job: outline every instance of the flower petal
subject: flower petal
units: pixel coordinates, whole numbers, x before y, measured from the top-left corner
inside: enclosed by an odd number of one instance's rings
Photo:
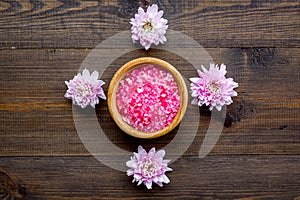
[[[190,78],[190,81],[195,83],[199,81],[198,80],[201,78],[193,77],[195,78]]]
[[[100,95],[98,96],[104,100],[106,100],[106,95],[104,93],[100,93],[102,94],[98,94]]]
[[[152,189],[152,182],[144,182],[144,183],[147,188],[148,189]]]
[[[205,73],[209,71],[202,65],[201,64],[201,68],[204,73]],[[201,71],[200,70],[200,72],[201,72]]]
[[[168,167],[167,166],[166,171],[173,171],[173,169],[172,169]]]
[[[91,78],[95,80],[97,80],[99,75],[100,74],[96,71],[95,71],[91,74]]]
[[[138,16],[140,16],[138,15],[143,16],[145,14],[145,10],[144,12],[143,8],[139,7],[138,10],[138,14],[135,15]],[[136,18],[137,18],[138,17],[136,17]]]
[[[147,14],[148,12],[154,14],[158,12],[158,6],[156,4],[152,4],[154,5],[148,7],[147,10]]]
[[[89,70],[85,68],[82,73],[83,77],[87,77],[88,79],[90,76],[90,74]]]
[[[164,180],[164,183],[170,183],[170,182],[169,178],[165,175],[163,176]]]
[[[145,50],[148,50],[150,48],[151,44],[149,41],[146,45],[145,43]]]
[[[155,147],[151,148],[148,154],[154,155],[155,153]]]
[[[197,98],[193,98],[191,102],[192,105],[198,105],[198,99]]]
[[[159,157],[164,157],[165,155],[165,151],[164,150],[160,150],[158,151],[157,151],[156,155],[161,156]]]
[[[145,150],[140,144],[138,147],[138,153],[143,153]]]
[[[126,166],[130,168],[134,168],[137,167],[137,163],[132,160],[130,160],[126,162]]]

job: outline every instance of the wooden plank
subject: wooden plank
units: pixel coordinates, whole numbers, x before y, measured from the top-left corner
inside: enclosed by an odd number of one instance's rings
[[[66,90],[64,81],[72,78],[77,72],[82,62],[91,50],[85,49],[16,49],[0,51],[1,60],[0,67],[0,142],[0,156],[90,156],[77,135],[73,119],[71,102],[63,97]],[[240,85],[238,89],[239,96],[234,99],[234,104],[227,107],[226,125],[218,142],[210,155],[255,154],[300,154],[300,139],[299,135],[300,105],[299,77],[300,49],[296,48],[206,48],[216,63],[227,63],[228,76],[234,78]],[[175,135],[176,131],[156,140],[149,141],[134,139],[119,131],[109,115],[105,101],[101,101],[100,105],[96,108],[99,121],[107,136],[114,144],[128,151],[133,151],[138,145],[142,143],[149,147],[156,143],[157,147],[162,147],[169,143]],[[152,56],[167,60],[179,69],[186,78],[196,76],[196,70],[187,61],[172,53],[160,50],[151,50],[147,52],[138,50],[122,56],[112,63],[101,77],[106,83],[103,89],[107,92],[109,81],[119,66],[134,58],[144,56]],[[207,108],[199,109],[194,106],[190,106],[187,118],[192,120],[184,129],[187,133],[191,130],[197,130],[197,135],[194,142],[184,155],[197,155],[210,122],[210,113]],[[200,122],[193,122],[192,118],[200,113]],[[128,146],[129,139],[133,144]],[[192,56],[194,50],[190,50]]]
[[[228,106],[223,130],[218,142],[209,155],[202,159],[197,156],[211,120],[211,112],[206,108],[200,108],[189,105],[185,118],[188,123],[183,123],[172,132],[163,137],[153,140],[141,140],[130,137],[120,131],[109,116],[106,101],[102,101],[96,108],[97,118],[106,136],[113,144],[128,152],[136,151],[138,145],[142,144],[147,150],[154,146],[158,148],[165,148],[178,133],[184,136],[182,140],[174,143],[179,147],[189,139],[191,131],[197,133],[193,142],[180,158],[170,165],[174,172],[168,173],[171,183],[161,188],[155,187],[150,192],[131,183],[131,177],[127,177],[125,173],[117,171],[106,166],[93,157],[85,148],[77,133],[73,119],[71,102],[63,97],[66,90],[64,81],[72,78],[77,72],[81,64],[92,49],[107,38],[125,30],[130,30],[129,20],[136,13],[138,6],[144,4],[142,0],[127,1],[123,0],[5,0],[0,2],[0,177],[0,199],[57,199],[61,200],[114,199],[263,199],[300,199],[300,52],[300,2],[296,0],[273,1],[265,0],[193,0],[151,1],[165,11],[164,15],[169,21],[169,28],[183,33],[194,39],[206,49],[216,63],[226,63],[229,76],[239,83],[238,94],[232,105]],[[103,88],[106,92],[112,76],[119,67],[131,59],[143,56],[152,56],[166,60],[178,68],[186,79],[197,75],[195,69],[188,61],[198,55],[195,48],[173,39],[172,45],[187,52],[190,58],[183,58],[168,51],[153,49],[146,51],[137,50],[123,55],[114,61],[105,71],[101,78],[107,83]],[[131,42],[128,36],[123,36],[116,41],[117,45],[106,44],[106,49],[118,49],[119,53],[128,47],[127,40]],[[121,160],[125,160],[122,153],[99,151],[98,155],[106,157],[115,156]],[[86,115],[80,124],[88,127],[93,115]],[[167,151],[167,158],[175,155]],[[102,60],[108,59],[103,55],[98,55]],[[207,61],[207,57],[203,56],[199,60]],[[96,140],[101,145],[106,142]],[[95,69],[100,66],[90,66]]]
[[[83,200],[92,199],[114,199],[118,198],[127,199],[160,199],[168,197],[168,199],[254,199],[262,200],[265,199],[295,199],[299,198],[300,188],[300,155],[267,156],[209,156],[203,159],[193,156],[184,156],[170,166],[174,170],[167,174],[171,181],[171,183],[161,188],[154,186],[152,190],[146,191],[145,187],[138,187],[130,182],[132,179],[123,172],[116,171],[103,165],[92,157],[0,157],[0,164],[13,176],[12,180],[18,179],[15,187],[21,189],[23,198],[32,200],[37,199],[79,199]]]
[[[100,2],[95,0],[74,1],[44,0],[37,1],[17,0],[1,2],[0,7],[1,18],[0,19],[0,49],[19,48],[92,48],[109,37],[124,30],[129,30],[130,26],[129,22],[136,12],[140,1],[111,1],[105,0]],[[194,39],[203,46],[208,47],[287,47],[300,47],[300,14],[300,5],[298,0],[275,1],[261,0],[262,1],[238,0],[231,0],[213,1],[209,0],[199,1],[191,0],[187,1],[178,0],[174,1],[159,1],[159,7],[165,11],[165,16],[169,21],[169,28],[174,30],[181,31]]]

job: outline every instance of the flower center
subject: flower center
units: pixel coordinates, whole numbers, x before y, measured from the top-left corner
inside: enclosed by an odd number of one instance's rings
[[[90,94],[91,90],[91,89],[90,85],[78,85],[76,89],[77,89],[77,92],[83,96],[86,96]]]
[[[152,172],[154,168],[153,162],[152,164],[151,161],[149,164],[148,162],[144,169],[148,172]]]
[[[219,93],[219,91],[220,89],[218,84],[214,82],[210,84],[208,89],[209,89],[210,92],[215,93]]]
[[[157,168],[157,165],[153,162],[151,161],[153,160],[148,159],[148,160],[144,162],[142,166],[142,170],[145,175],[149,175],[150,176],[154,173]]]
[[[143,26],[143,28],[147,31],[151,31],[153,27],[152,23],[150,22],[146,22]]]

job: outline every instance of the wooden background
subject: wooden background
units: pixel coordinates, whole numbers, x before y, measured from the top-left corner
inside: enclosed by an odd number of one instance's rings
[[[202,160],[197,155],[208,127],[210,114],[207,108],[190,108],[194,111],[201,113],[200,126],[195,140],[183,156],[171,165],[173,172],[168,173],[171,183],[162,188],[155,187],[149,192],[143,187],[136,187],[124,173],[111,169],[95,159],[84,147],[77,134],[73,119],[71,102],[63,97],[66,90],[64,81],[72,79],[89,52],[108,37],[130,28],[129,20],[145,1],[129,0],[0,0],[0,179],[0,199],[72,199],[76,200],[95,199],[230,199],[300,199],[300,76],[300,2],[296,0],[176,0],[152,1],[165,11],[164,17],[169,20],[169,28],[183,33],[194,39],[208,51],[216,63],[225,63],[228,67],[228,75],[241,85],[237,90],[239,96],[234,99],[234,104],[228,106],[225,125],[220,139],[210,154]],[[148,150],[152,145],[161,148],[168,144],[176,132],[166,135],[158,140],[148,141],[134,139],[120,132],[109,116],[106,102],[102,101],[96,108],[99,121],[104,121],[108,131],[106,133],[114,144],[128,151],[134,151],[141,142]],[[186,76],[191,77],[196,75],[188,63],[181,58],[169,52],[154,50],[146,52],[139,50],[125,55],[118,59],[110,67],[111,71],[101,78],[106,81],[105,92],[112,74],[118,67],[134,57],[145,55],[164,58],[175,65],[180,64]]]

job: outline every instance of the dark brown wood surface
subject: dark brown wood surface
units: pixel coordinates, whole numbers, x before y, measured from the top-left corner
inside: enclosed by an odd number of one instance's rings
[[[132,0],[106,1],[92,0],[0,0],[0,175],[0,199],[68,199],[72,200],[103,199],[253,199],[300,199],[300,2],[296,0],[206,0],[202,1],[190,0],[185,1],[181,0],[155,1],[165,13],[164,17],[169,20],[169,28],[184,33],[202,45],[216,63],[226,63],[229,76],[239,83],[238,97],[234,98],[234,103],[227,107],[227,114],[223,130],[218,142],[209,155],[202,159],[197,156],[208,127],[211,115],[208,109],[190,106],[193,114],[200,112],[200,121],[190,126],[198,126],[197,134],[192,144],[177,161],[171,164],[172,172],[168,174],[172,182],[162,188],[156,187],[149,191],[142,187],[137,187],[125,173],[107,167],[93,157],[85,148],[78,136],[73,119],[71,102],[63,97],[66,89],[64,81],[72,79],[86,57],[96,46],[107,38],[130,28],[129,20],[144,1]],[[133,138],[120,132],[109,115],[106,102],[102,101],[96,108],[99,123],[105,128],[107,137],[117,146],[128,151],[135,151],[138,145],[142,144],[148,149],[153,146],[161,149],[172,140],[176,131],[158,139],[147,141]],[[124,55],[114,61],[101,78],[107,83],[103,88],[106,92],[113,73],[124,63],[134,58],[142,56],[152,56],[162,58],[177,66],[185,77],[196,76],[196,72],[186,60],[170,52],[155,49],[149,51],[137,50]]]

